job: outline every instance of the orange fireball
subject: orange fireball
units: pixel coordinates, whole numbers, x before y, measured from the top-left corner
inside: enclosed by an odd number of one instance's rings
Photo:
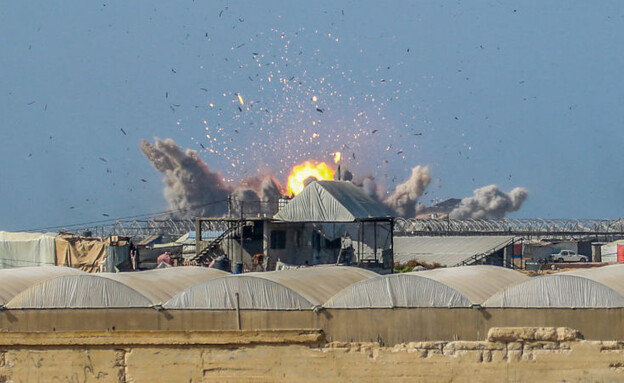
[[[287,189],[289,194],[299,195],[304,188],[304,182],[307,178],[312,177],[316,178],[318,180],[332,180],[334,175],[334,170],[330,168],[327,164],[323,162],[317,164],[307,161],[303,164],[294,166],[292,171],[288,178]]]

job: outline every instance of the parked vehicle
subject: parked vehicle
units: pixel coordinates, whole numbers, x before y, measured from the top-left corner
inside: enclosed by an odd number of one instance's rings
[[[589,257],[577,254],[575,251],[569,250],[561,250],[559,253],[553,254],[549,256],[551,262],[587,262]]]

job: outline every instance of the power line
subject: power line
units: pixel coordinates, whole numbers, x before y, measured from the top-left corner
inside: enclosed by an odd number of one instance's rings
[[[152,213],[148,213],[130,216],[115,218],[111,218],[103,220],[94,221],[65,225],[51,226],[36,228],[20,230],[17,231],[29,232],[56,229],[71,228],[83,226],[95,225],[109,223],[113,224],[117,221],[158,216],[158,215],[167,214],[191,210],[204,207],[227,202],[227,200],[218,200],[220,201],[215,201],[204,204],[192,206],[187,208],[175,209]]]

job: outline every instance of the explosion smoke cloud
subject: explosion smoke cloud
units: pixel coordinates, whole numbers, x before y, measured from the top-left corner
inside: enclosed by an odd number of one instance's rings
[[[414,217],[416,214],[416,209],[418,198],[421,197],[427,187],[431,183],[431,178],[428,166],[417,166],[412,169],[412,173],[409,179],[403,183],[398,185],[394,193],[383,202],[393,209],[399,216],[406,217]]]
[[[164,195],[173,211],[174,218],[193,218],[197,216],[222,216],[228,211],[227,200],[230,194],[232,198],[230,208],[231,213],[239,214],[242,206],[247,214],[265,213],[266,208],[262,203],[275,202],[284,194],[283,189],[277,180],[270,174],[252,176],[242,181],[236,186],[226,185],[220,173],[212,171],[199,157],[196,151],[188,149],[183,152],[171,138],[163,140],[156,138],[154,145],[143,139],[140,148],[156,170],[165,175],[164,180],[165,186]],[[475,190],[473,196],[462,199],[460,206],[448,213],[451,219],[503,219],[507,213],[518,211],[528,196],[528,190],[519,187],[514,189],[509,193],[504,193],[495,185],[490,185]],[[352,181],[377,201],[381,201],[396,212],[397,216],[408,218],[415,217],[419,209],[424,206],[417,202],[431,182],[429,166],[417,166],[412,169],[411,176],[404,182],[398,185],[394,193],[384,200],[380,197],[379,188],[373,176],[368,176],[360,181]],[[352,174],[347,168],[341,167],[341,176],[343,180],[351,180]],[[305,183],[316,180],[311,177]]]
[[[189,149],[183,152],[171,138],[163,140],[156,138],[154,145],[143,139],[140,145],[141,150],[157,171],[165,175],[163,181],[165,185],[164,195],[169,204],[175,218],[193,218],[197,216],[221,216],[227,212],[227,202],[228,195],[232,194],[233,202],[231,207],[233,213],[239,213],[240,202],[251,201],[262,201],[266,202],[275,201],[281,196],[281,188],[271,175],[253,177],[243,181],[239,187],[233,187],[226,185],[220,173],[211,171],[209,167],[199,157],[197,151]],[[259,202],[257,210],[261,208]],[[248,212],[247,205],[244,212]]]
[[[460,206],[450,212],[449,217],[453,219],[466,219],[470,218],[477,219],[501,219],[505,217],[507,213],[514,212],[520,209],[520,208],[528,196],[528,191],[520,187],[515,188],[508,194],[500,190],[497,185],[488,185],[475,190],[473,196],[462,199]]]

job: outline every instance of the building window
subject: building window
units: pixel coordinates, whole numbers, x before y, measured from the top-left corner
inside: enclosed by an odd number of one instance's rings
[[[285,249],[286,245],[286,232],[282,230],[271,231],[270,245],[270,249]]]

